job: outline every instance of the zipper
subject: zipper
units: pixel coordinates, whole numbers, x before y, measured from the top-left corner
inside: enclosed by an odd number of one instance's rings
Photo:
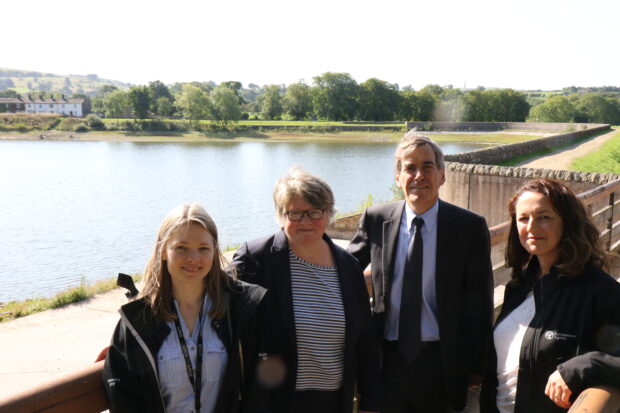
[[[166,412],[166,407],[164,402],[160,384],[157,371],[157,367],[153,359],[150,351],[148,347],[141,337],[137,332],[122,310],[122,308],[119,312],[127,327],[136,340],[147,357],[153,371],[157,386],[159,396],[160,396],[161,405],[164,412]]]

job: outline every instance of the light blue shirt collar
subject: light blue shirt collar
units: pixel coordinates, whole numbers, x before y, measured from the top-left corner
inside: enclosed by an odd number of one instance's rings
[[[428,210],[422,214],[418,215],[424,220],[424,225],[422,228],[422,232],[427,232],[431,231],[435,229],[437,223],[438,209],[438,199],[433,206]],[[405,201],[405,212],[406,218],[407,228],[411,233],[411,227],[413,219],[418,216],[409,206]]]

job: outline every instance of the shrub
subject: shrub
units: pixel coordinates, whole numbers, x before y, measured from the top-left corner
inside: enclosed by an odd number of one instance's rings
[[[25,114],[21,113],[17,114],[11,114],[7,113],[5,114],[0,114],[0,130],[15,131],[20,131],[22,132],[34,130],[49,130],[54,128],[59,123],[61,118],[60,115],[52,114]]]
[[[90,129],[97,130],[105,130],[105,127],[106,128],[104,123],[100,117],[94,114],[88,114],[85,119],[86,123]]]
[[[63,131],[72,131],[81,132],[89,130],[86,124],[86,120],[79,118],[63,118],[58,125],[56,129]]]

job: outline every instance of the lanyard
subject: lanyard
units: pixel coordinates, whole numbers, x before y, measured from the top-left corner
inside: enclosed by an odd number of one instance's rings
[[[186,368],[189,380],[194,392],[195,400],[195,409],[196,413],[200,412],[201,379],[202,369],[202,355],[203,351],[202,328],[203,307],[200,311],[198,321],[198,326],[199,330],[197,348],[196,365],[195,374],[193,369],[186,342],[182,330],[181,325],[179,320],[180,316],[173,302],[173,306],[177,315],[177,319],[175,319],[175,324],[177,333],[186,365]]]

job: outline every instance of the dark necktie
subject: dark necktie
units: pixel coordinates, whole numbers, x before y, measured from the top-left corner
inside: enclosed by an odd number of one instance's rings
[[[422,279],[423,245],[421,232],[421,228],[424,222],[421,217],[414,217],[412,227],[415,226],[415,232],[412,242],[410,242],[407,254],[403,276],[402,293],[399,324],[398,347],[402,355],[407,362],[411,362],[419,353],[421,345],[421,316],[422,294]]]

